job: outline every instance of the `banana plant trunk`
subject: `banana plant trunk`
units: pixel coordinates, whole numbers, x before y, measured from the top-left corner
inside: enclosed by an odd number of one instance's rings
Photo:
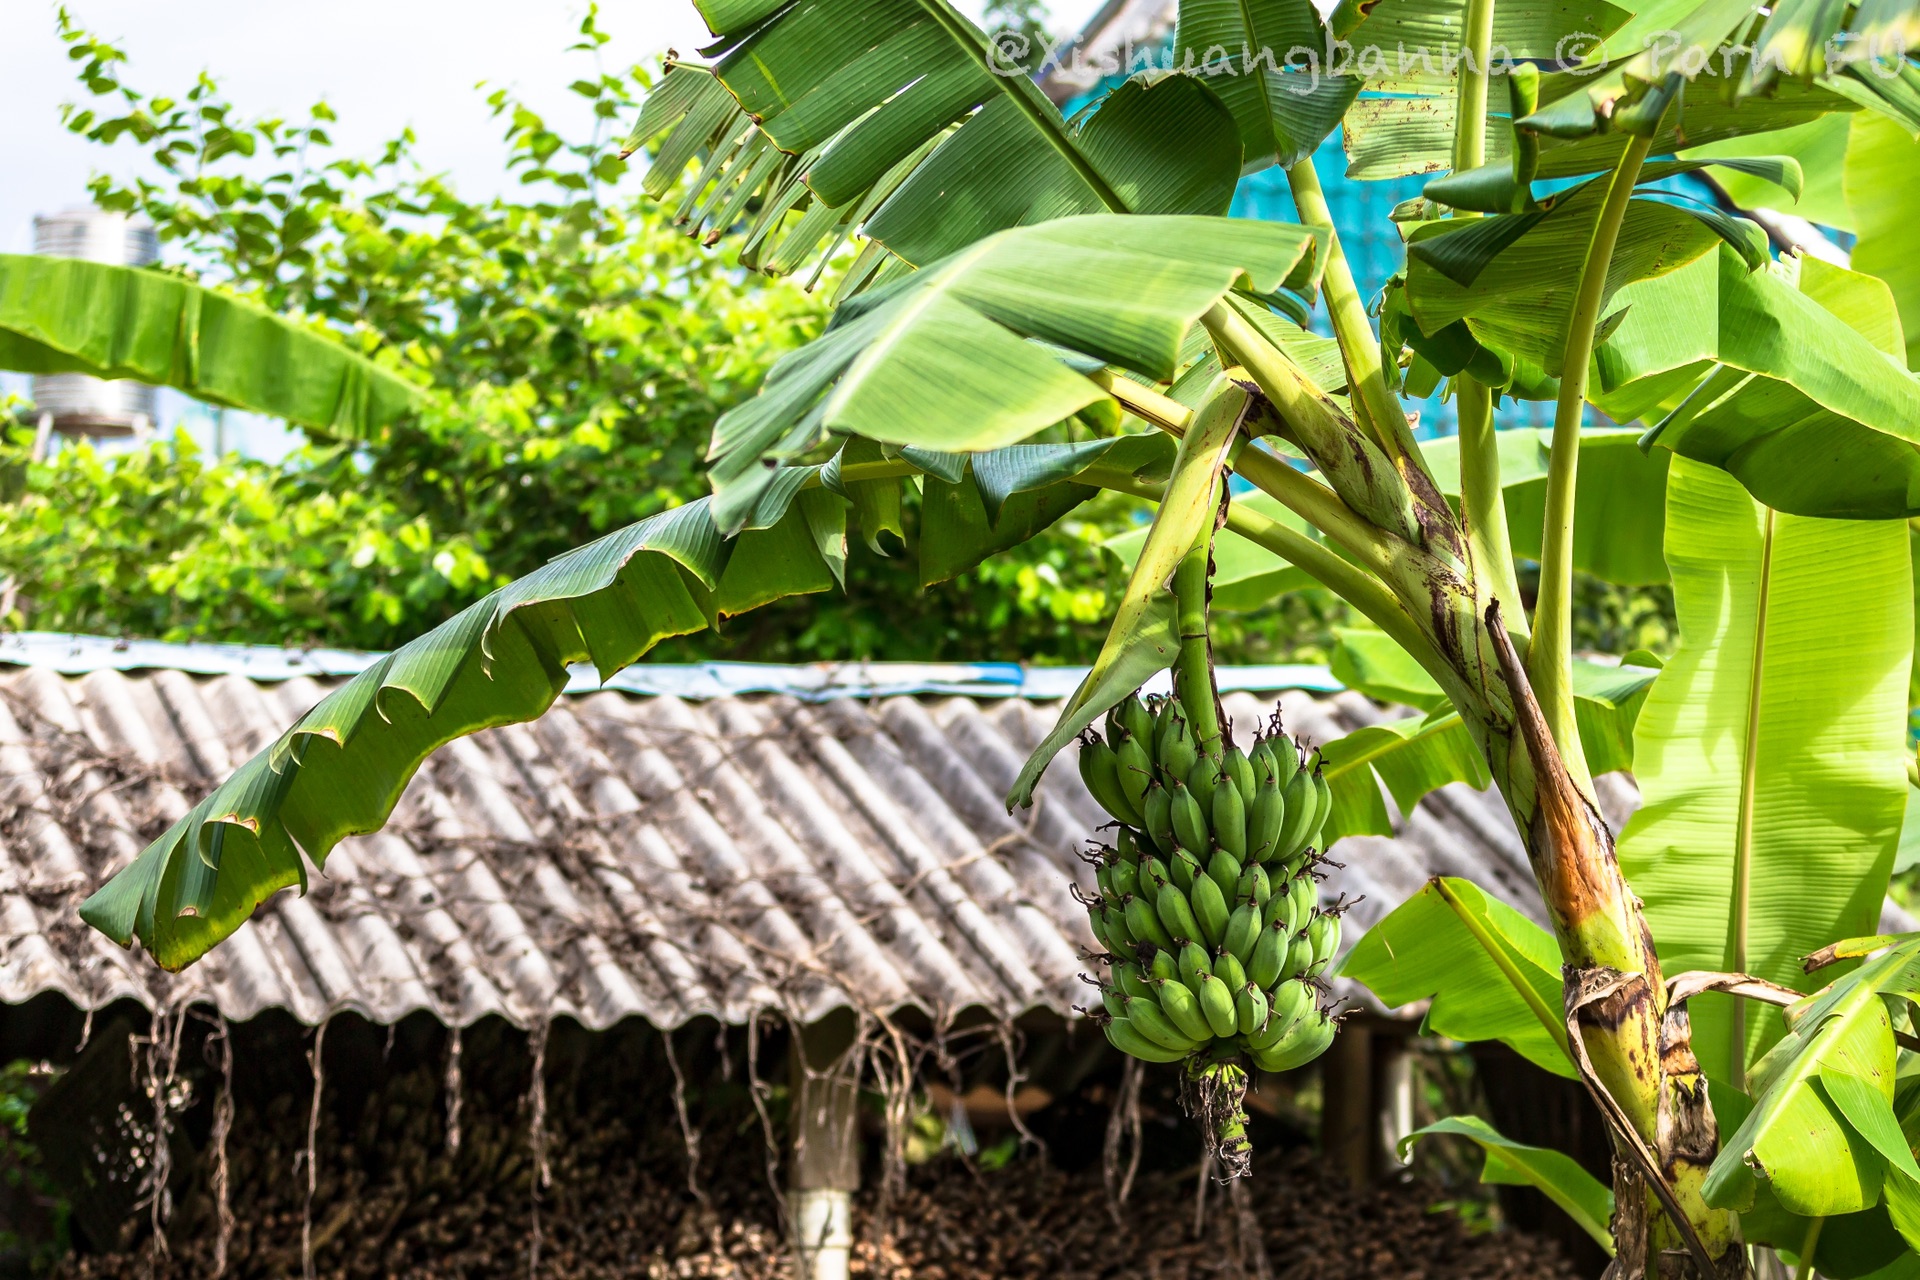
[[[1265,398],[1248,417],[1249,433],[1271,432],[1303,451],[1326,481],[1322,486],[1254,447],[1240,454],[1241,474],[1306,516],[1388,590],[1365,609],[1383,628],[1412,642],[1474,736],[1522,837],[1565,961],[1565,1019],[1577,1067],[1609,1125],[1615,1148],[1616,1256],[1611,1279],[1730,1277],[1748,1272],[1732,1214],[1707,1207],[1700,1190],[1718,1147],[1717,1130],[1682,1008],[1669,1012],[1661,972],[1643,910],[1618,868],[1612,831],[1600,813],[1574,732],[1567,669],[1535,664],[1557,677],[1558,715],[1544,713],[1526,662],[1524,632],[1510,632],[1501,612],[1520,603],[1493,598],[1498,574],[1478,565],[1470,532],[1436,485],[1414,447],[1360,427],[1237,314],[1222,306],[1204,319],[1237,381],[1251,380]]]
[[[1484,596],[1463,529],[1416,490],[1415,504],[1430,545],[1404,562],[1397,594],[1421,591],[1428,606],[1425,629],[1452,676],[1449,692],[1478,743],[1522,838],[1563,954],[1565,1011],[1570,1044],[1587,1087],[1609,1122],[1613,1139],[1616,1255],[1610,1279],[1735,1277],[1748,1272],[1731,1213],[1707,1207],[1700,1190],[1719,1144],[1702,1072],[1692,1052],[1684,1007],[1669,1012],[1660,967],[1640,902],[1629,889],[1616,859],[1613,832],[1599,811],[1584,771],[1571,770],[1543,715],[1499,602]]]

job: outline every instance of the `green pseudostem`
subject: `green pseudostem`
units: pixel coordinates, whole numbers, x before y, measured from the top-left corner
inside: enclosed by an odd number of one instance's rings
[[[1217,521],[1208,519],[1176,570],[1174,580],[1179,646],[1174,673],[1175,692],[1187,712],[1196,747],[1205,755],[1220,760],[1225,749],[1213,675],[1208,620],[1208,605],[1211,547]]]

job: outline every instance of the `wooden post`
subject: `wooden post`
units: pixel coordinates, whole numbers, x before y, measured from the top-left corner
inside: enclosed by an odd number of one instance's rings
[[[1374,1177],[1374,1162],[1376,1109],[1373,1101],[1372,1032],[1364,1018],[1354,1018],[1345,1023],[1320,1061],[1322,1085],[1321,1151],[1329,1166],[1356,1187],[1368,1186]]]
[[[790,1058],[792,1164],[790,1205],[797,1280],[848,1280],[852,1242],[851,1202],[859,1184],[860,1164],[858,1086],[848,1052],[854,1041],[856,1021],[852,1011],[844,1008],[793,1034]]]
[[[1414,1080],[1412,1055],[1408,1051],[1407,1036],[1390,1027],[1375,1035],[1372,1041],[1373,1074],[1376,1118],[1374,1144],[1377,1161],[1374,1173],[1383,1175],[1403,1167],[1405,1163],[1399,1155],[1399,1144],[1413,1129]]]

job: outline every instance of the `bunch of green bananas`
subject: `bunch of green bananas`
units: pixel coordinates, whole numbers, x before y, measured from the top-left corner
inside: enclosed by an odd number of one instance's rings
[[[1119,823],[1115,845],[1098,851],[1098,896],[1087,900],[1092,931],[1111,955],[1110,981],[1100,983],[1108,1038],[1119,1050],[1155,1063],[1205,1056],[1215,1060],[1244,1051],[1261,1070],[1282,1072],[1323,1053],[1335,1034],[1312,982],[1339,947],[1339,917],[1318,907],[1316,844],[1333,805],[1329,784],[1275,721],[1248,754],[1230,746],[1217,756],[1202,750],[1177,697],[1144,702],[1135,694],[1108,713],[1105,738],[1089,730],[1080,743],[1080,772],[1091,794]]]

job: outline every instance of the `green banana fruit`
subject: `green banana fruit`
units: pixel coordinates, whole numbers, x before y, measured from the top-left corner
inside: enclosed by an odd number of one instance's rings
[[[1318,800],[1318,807],[1315,820],[1311,829],[1310,843],[1325,851],[1324,830],[1332,816],[1334,801],[1330,782],[1325,778],[1323,769],[1317,768],[1314,772],[1314,785]]]
[[[1159,920],[1164,927],[1164,934],[1170,938],[1188,942],[1197,942],[1204,936],[1192,910],[1187,897],[1176,886],[1169,884],[1160,889],[1155,904]]]
[[[1154,718],[1152,713],[1136,694],[1125,699],[1116,707],[1122,727],[1144,746],[1154,741]]]
[[[1138,892],[1138,866],[1136,862],[1117,857],[1106,866],[1112,896],[1121,898]]]
[[[1215,975],[1226,983],[1230,992],[1236,992],[1248,983],[1248,976],[1240,960],[1230,952],[1223,948],[1212,957],[1212,970]]]
[[[1124,993],[1137,998],[1148,999],[1154,998],[1153,990],[1149,983],[1145,972],[1137,962],[1127,961],[1114,967],[1114,972],[1117,983]]]
[[[1318,884],[1311,875],[1302,874],[1289,883],[1289,929],[1291,933],[1298,933],[1307,926],[1318,903]]]
[[[1269,1048],[1252,1054],[1253,1065],[1266,1072],[1282,1072],[1296,1068],[1316,1058],[1329,1047],[1337,1031],[1337,1024],[1317,1011],[1300,1020],[1282,1040]]]
[[[1231,914],[1225,896],[1211,876],[1202,873],[1196,877],[1188,892],[1190,911],[1200,927],[1201,934],[1209,948],[1217,948],[1223,942]]]
[[[1275,846],[1275,857],[1284,860],[1291,858],[1304,844],[1308,831],[1308,824],[1318,810],[1310,778],[1306,773],[1295,773],[1283,790],[1285,814],[1280,835]]]
[[[1262,908],[1272,895],[1270,879],[1265,869],[1256,862],[1249,862],[1243,866],[1240,877],[1236,883],[1233,896],[1240,899],[1249,899]]]
[[[1219,845],[1233,854],[1236,859],[1244,861],[1248,852],[1247,819],[1245,804],[1237,787],[1224,780],[1214,791],[1211,813],[1213,837]]]
[[[1084,783],[1097,802],[1112,815],[1124,822],[1137,824],[1139,816],[1120,785],[1117,757],[1106,741],[1088,734],[1080,740],[1079,769]]]
[[[1128,923],[1122,900],[1107,901],[1101,909],[1101,922],[1105,936],[1104,940],[1108,950],[1116,954],[1129,954],[1136,943],[1136,936]]]
[[[1176,847],[1172,816],[1172,793],[1156,779],[1145,792],[1143,800],[1143,816],[1144,828],[1155,844],[1164,853],[1170,853]]]
[[[1278,784],[1264,781],[1258,788],[1247,819],[1248,859],[1254,862],[1265,862],[1274,858],[1282,832],[1286,813],[1284,794]]]
[[[1140,738],[1126,735],[1114,747],[1118,783],[1136,819],[1144,813],[1143,804],[1148,785],[1152,779],[1151,761]]]
[[[1223,896],[1230,901],[1239,896],[1239,885],[1242,878],[1242,866],[1240,860],[1225,849],[1215,848],[1206,865],[1207,874],[1219,888]]]
[[[1123,1014],[1133,1028],[1146,1038],[1165,1048],[1189,1052],[1199,1047],[1200,1041],[1182,1033],[1153,1000],[1128,997],[1123,1000]]]
[[[1230,747],[1225,753],[1223,759],[1223,772],[1232,781],[1244,804],[1250,805],[1256,793],[1254,772],[1249,758],[1236,747]]]
[[[1155,996],[1162,1011],[1181,1033],[1203,1043],[1212,1037],[1211,1028],[1200,1008],[1197,999],[1189,987],[1175,978],[1154,980]]]
[[[1193,766],[1186,779],[1186,786],[1199,803],[1203,814],[1211,814],[1214,793],[1223,777],[1219,762],[1210,757],[1202,756]]]
[[[1286,971],[1286,964],[1290,951],[1290,936],[1284,920],[1276,920],[1260,931],[1247,967],[1249,979],[1264,990],[1270,990]]]
[[[1171,882],[1171,871],[1165,862],[1158,857],[1149,855],[1140,862],[1138,880],[1139,893],[1151,899],[1156,898],[1161,886]]]
[[[1173,946],[1172,939],[1158,917],[1155,907],[1143,894],[1129,899],[1124,904],[1125,923],[1135,942],[1148,942],[1159,948],[1171,950]],[[1169,885],[1162,893],[1171,890]]]
[[[1184,848],[1176,848],[1171,861],[1172,882],[1184,892],[1191,893],[1195,879],[1206,878],[1202,864],[1194,855]]]
[[[1234,1005],[1234,997],[1223,980],[1209,973],[1201,975],[1196,996],[1201,1011],[1215,1036],[1223,1038],[1237,1034],[1238,1020]]]
[[[1242,987],[1236,997],[1235,1004],[1238,1029],[1242,1035],[1253,1033],[1265,1024],[1268,1016],[1269,1002],[1262,991],[1249,982]]]
[[[1169,781],[1184,780],[1198,758],[1199,753],[1185,716],[1178,709],[1169,716],[1166,726],[1161,731],[1156,752],[1156,757],[1164,778]]]
[[[1206,816],[1197,798],[1189,788],[1177,781],[1171,788],[1172,808],[1171,814],[1173,835],[1179,845],[1199,857],[1207,856],[1211,843]]]
[[[1341,930],[1338,916],[1324,912],[1317,915],[1309,925],[1308,936],[1311,944],[1313,965],[1322,966],[1330,960],[1338,949]]]
[[[1090,929],[1100,946],[1109,953],[1117,953],[1118,949],[1110,938],[1106,931],[1103,915],[1103,908],[1097,905],[1089,905],[1088,910],[1088,919]]]
[[[1261,929],[1259,908],[1249,899],[1240,902],[1233,910],[1223,939],[1223,946],[1244,965],[1249,964]]]
[[[1102,1005],[1111,1016],[1118,1017],[1126,1017],[1126,994],[1112,987],[1101,987],[1101,994]]]
[[[1162,949],[1154,952],[1147,965],[1150,981],[1181,979],[1176,956],[1171,950]]]
[[[1312,943],[1308,933],[1302,932],[1294,937],[1290,943],[1286,971],[1296,975],[1308,973],[1313,961]]]
[[[1105,1033],[1110,1042],[1123,1053],[1152,1063],[1167,1063],[1176,1062],[1187,1056],[1186,1052],[1167,1049],[1145,1038],[1125,1018],[1117,1018],[1107,1022]]]
[[[1266,740],[1270,746],[1274,764],[1275,782],[1283,788],[1290,784],[1291,780],[1300,769],[1301,755],[1297,744],[1293,739],[1282,733],[1270,737]]]
[[[1181,947],[1178,952],[1178,970],[1181,981],[1191,989],[1197,989],[1199,978],[1202,974],[1211,974],[1211,962],[1205,949],[1196,942],[1189,942]]]
[[[1269,1012],[1266,1024],[1246,1039],[1246,1043],[1251,1050],[1267,1048],[1277,1043],[1305,1016],[1315,1008],[1313,989],[1305,982],[1298,979],[1290,979],[1269,990]]]

